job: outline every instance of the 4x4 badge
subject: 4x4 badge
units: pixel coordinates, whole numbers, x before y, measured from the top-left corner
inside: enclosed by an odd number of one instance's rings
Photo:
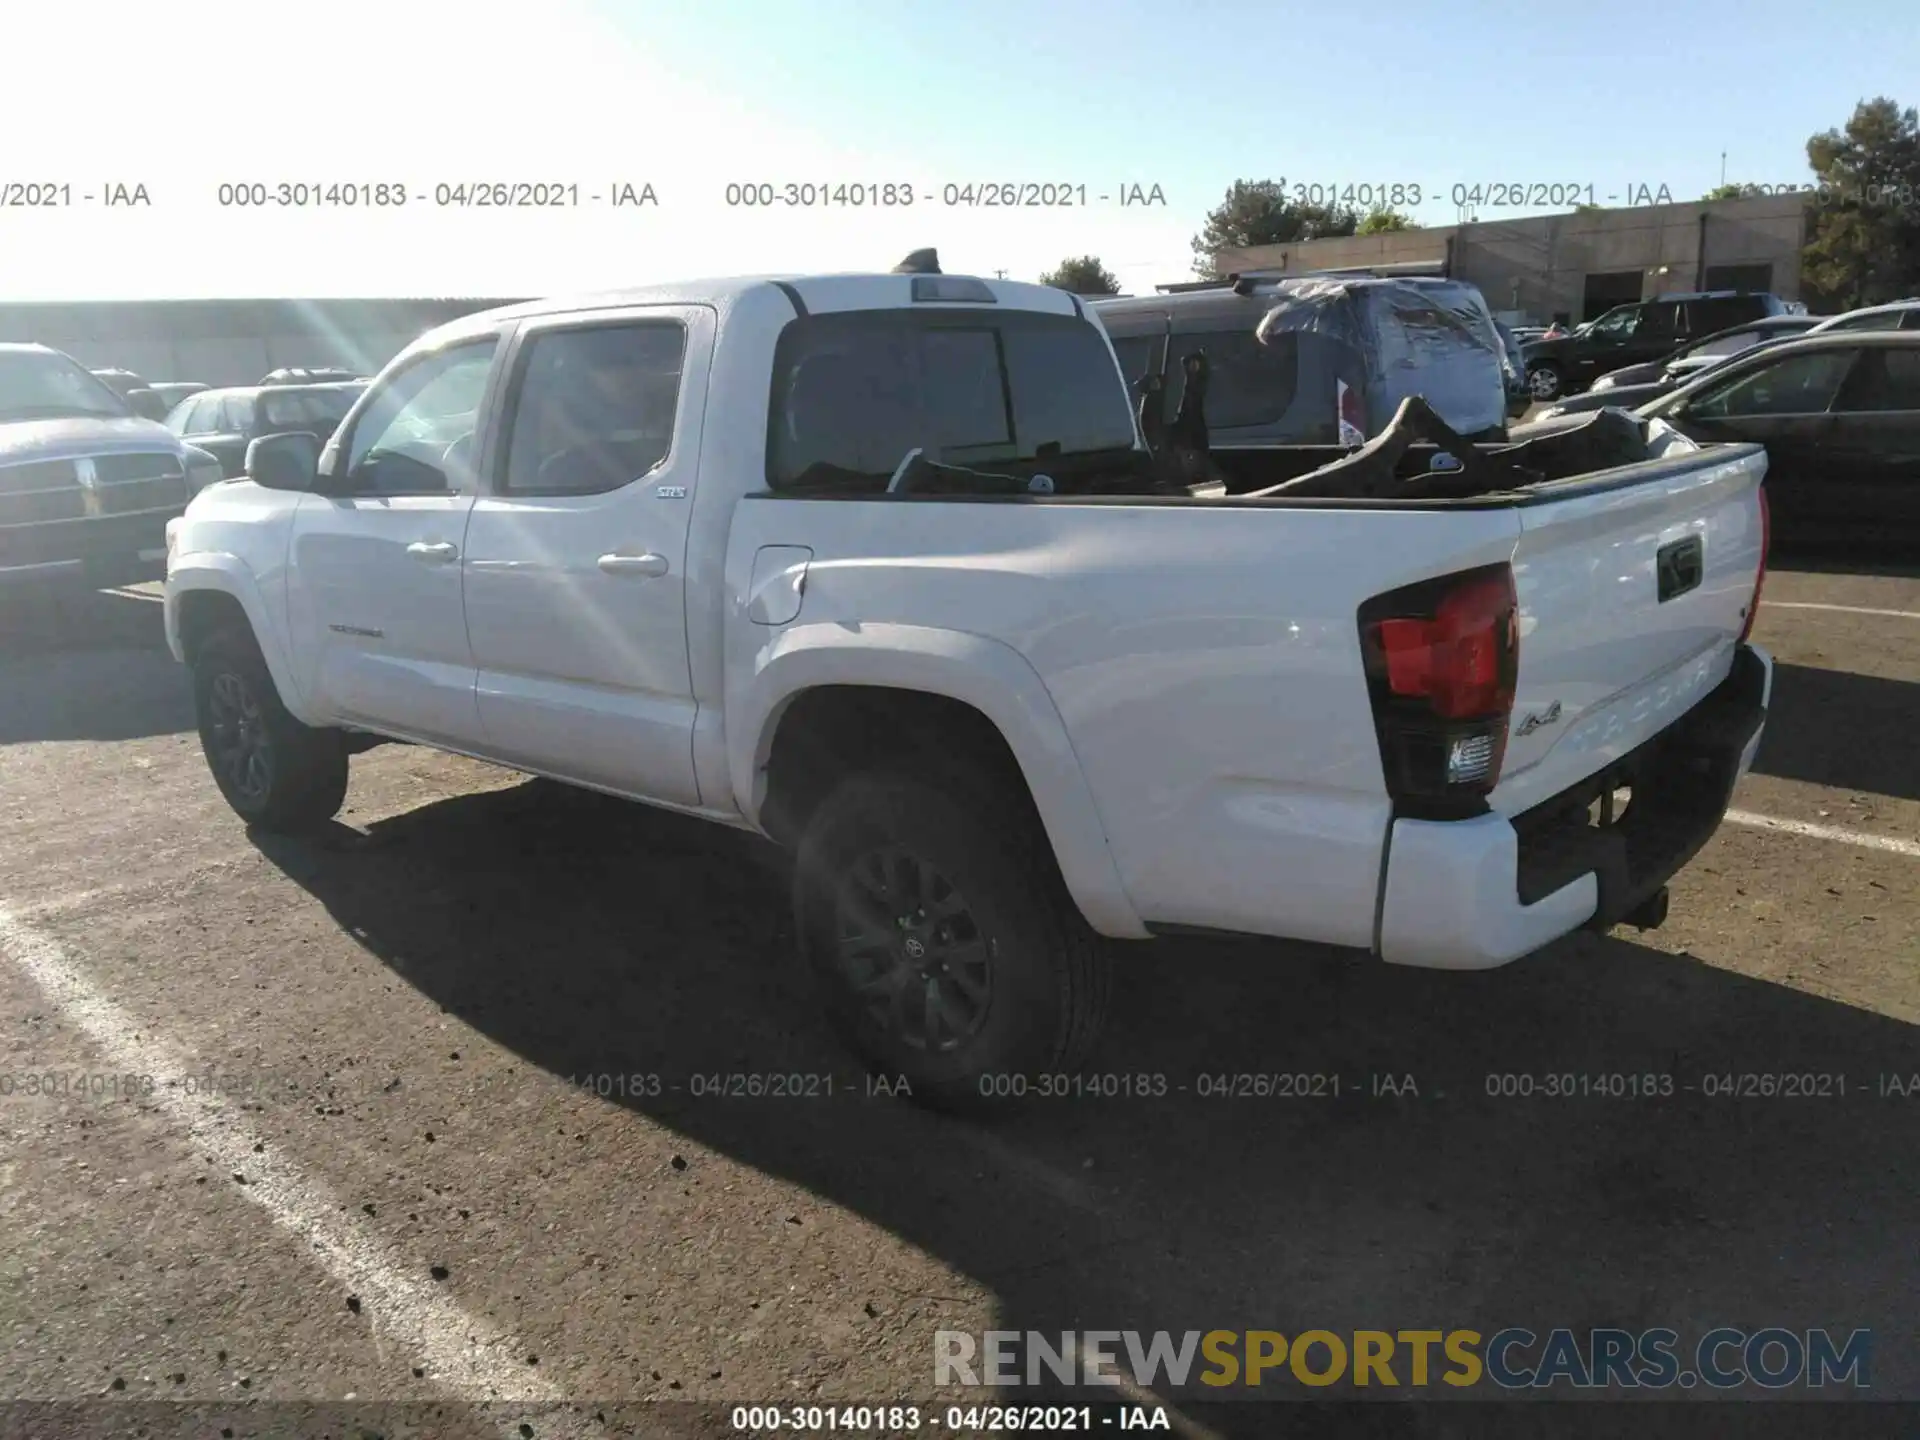
[[[1516,735],[1525,736],[1558,722],[1561,716],[1561,703],[1556,700],[1543,712],[1527,715],[1515,730]]]

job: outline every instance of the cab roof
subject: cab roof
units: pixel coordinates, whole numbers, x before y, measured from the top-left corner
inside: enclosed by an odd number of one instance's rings
[[[699,279],[567,295],[497,307],[448,322],[420,337],[437,343],[496,328],[501,322],[596,310],[682,304],[710,305],[724,312],[759,294],[782,295],[782,304],[792,310],[795,297],[809,314],[873,309],[906,308],[918,303],[951,304],[958,308],[988,309],[982,302],[916,302],[915,282],[935,278],[986,287],[998,309],[1070,315],[1087,313],[1081,298],[1061,289],[1033,283],[968,276],[849,272],[829,274],[775,274]]]

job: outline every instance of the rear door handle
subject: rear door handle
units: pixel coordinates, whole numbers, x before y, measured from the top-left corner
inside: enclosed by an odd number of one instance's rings
[[[602,571],[610,575],[629,578],[655,578],[666,575],[669,569],[669,563],[666,557],[653,553],[630,555],[610,553],[599,557],[597,564]]]
[[[407,553],[412,557],[425,563],[445,563],[458,557],[458,548],[450,542],[412,542],[407,547]]]

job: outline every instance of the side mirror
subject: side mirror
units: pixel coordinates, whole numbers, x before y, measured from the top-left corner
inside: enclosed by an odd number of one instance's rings
[[[164,398],[150,388],[136,388],[126,393],[127,402],[137,415],[154,421],[163,421],[170,412],[170,408]]]
[[[314,490],[317,477],[320,445],[316,437],[307,432],[288,432],[263,436],[252,441],[247,448],[244,467],[247,478],[266,489],[301,492]]]

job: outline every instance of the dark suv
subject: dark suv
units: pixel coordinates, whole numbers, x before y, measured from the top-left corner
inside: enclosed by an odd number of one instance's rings
[[[1528,384],[1534,400],[1545,402],[1585,389],[1598,375],[1627,366],[1662,359],[1686,343],[1763,317],[1792,313],[1788,304],[1773,294],[1728,291],[1665,295],[1612,308],[1580,333],[1532,342],[1524,347]]]

